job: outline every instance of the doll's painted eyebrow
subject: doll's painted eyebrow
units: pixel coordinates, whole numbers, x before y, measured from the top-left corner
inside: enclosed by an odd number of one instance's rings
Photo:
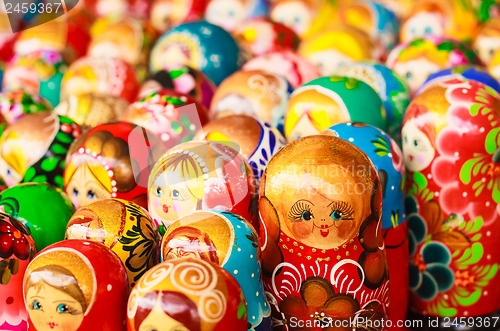
[[[314,203],[306,199],[301,199],[297,200],[294,204],[294,205],[300,202],[304,202],[309,204],[313,206],[314,206]]]
[[[57,302],[64,303],[72,303],[76,304],[78,303],[77,301],[69,300],[57,300],[52,302],[53,303],[59,303]]]

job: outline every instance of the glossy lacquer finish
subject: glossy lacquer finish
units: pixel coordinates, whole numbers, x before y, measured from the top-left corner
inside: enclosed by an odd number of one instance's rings
[[[302,330],[305,322],[313,330],[322,330],[321,325],[334,325],[357,315],[374,320],[386,319],[389,302],[389,288],[387,260],[383,243],[381,214],[382,210],[382,188],[375,168],[367,156],[352,144],[339,138],[321,135],[302,138],[288,145],[275,155],[268,165],[260,187],[259,207],[261,218],[260,246],[262,250],[264,285],[269,302],[273,307],[273,324],[282,329],[285,324],[288,329]]]

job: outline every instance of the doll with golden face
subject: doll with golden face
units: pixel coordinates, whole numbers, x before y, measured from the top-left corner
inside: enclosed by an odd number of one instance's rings
[[[207,0],[154,0],[151,9],[151,23],[156,30],[161,33],[165,32],[169,29],[185,22],[198,20],[202,18],[207,4]]]
[[[302,138],[286,146],[271,159],[260,185],[259,206],[261,218],[261,233],[260,242],[262,251],[264,282],[269,301],[275,308],[274,325],[287,325],[289,329],[294,329],[290,322],[294,319],[312,322],[317,321],[324,326],[339,320],[344,320],[359,314],[373,320],[385,318],[388,305],[387,261],[381,233],[381,209],[382,193],[376,170],[367,156],[355,146],[336,137],[322,136],[312,136]],[[322,329],[315,324],[315,330]]]

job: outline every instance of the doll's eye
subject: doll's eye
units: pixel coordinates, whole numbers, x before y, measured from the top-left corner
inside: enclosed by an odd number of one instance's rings
[[[311,206],[314,206],[313,205],[310,201],[306,200],[299,200],[292,206],[288,214],[288,217],[291,222],[296,222],[307,221],[311,220],[314,216],[312,213]]]
[[[32,309],[35,310],[41,310],[42,308],[42,307],[41,303],[37,300],[35,300],[32,305]]]
[[[300,23],[301,19],[301,18],[297,16],[295,17],[294,18],[294,23]]]
[[[412,73],[411,72],[407,72],[406,74],[406,78],[409,79],[412,77]]]
[[[432,32],[432,28],[430,27],[426,27],[424,31],[425,34],[431,34]]]
[[[10,169],[7,169],[7,175],[10,176],[11,174],[11,173]]]
[[[62,313],[63,314],[68,312],[69,310],[67,305],[63,304],[59,304],[57,307],[57,311],[58,313]]]
[[[354,210],[350,204],[346,202],[342,201],[336,201],[332,203],[332,212],[330,216],[331,216],[334,221],[345,220],[352,220],[353,218]]]
[[[301,216],[303,220],[309,221],[310,219],[311,221],[312,215],[310,211],[303,211]]]
[[[408,142],[408,139],[406,135],[405,135],[403,139],[405,144],[409,143]]]
[[[417,147],[419,146],[419,142],[416,138],[413,142],[414,146]]]
[[[163,196],[162,195],[162,189],[159,187],[157,187],[156,191],[156,195],[159,197]]]
[[[342,217],[342,212],[341,212],[337,210],[333,212],[332,215],[331,215],[334,220],[340,220]]]
[[[489,55],[493,55],[494,53],[494,49],[490,49],[489,51]]]
[[[180,196],[180,194],[178,190],[174,189],[172,192],[172,196],[174,200],[178,200]]]
[[[90,199],[94,199],[95,197],[95,192],[93,190],[89,190],[87,193],[87,197]]]
[[[72,193],[74,193],[72,194],[76,197],[78,197],[79,193],[78,189],[76,188],[74,188]]]

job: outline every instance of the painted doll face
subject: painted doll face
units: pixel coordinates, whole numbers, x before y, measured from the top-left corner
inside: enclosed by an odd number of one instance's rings
[[[500,36],[493,37],[489,36],[479,36],[474,43],[474,49],[481,60],[487,65],[490,63],[493,56],[498,49],[500,49]]]
[[[440,66],[423,58],[419,58],[421,59],[417,59],[401,63],[397,63],[394,68],[396,72],[406,78],[412,92],[415,93],[418,89],[425,81],[429,75],[440,70]]]
[[[38,331],[53,331],[57,330],[64,331],[76,331],[82,322],[84,317],[84,313],[81,304],[72,297],[63,291],[57,289],[41,281],[40,288],[34,286],[28,289],[26,297],[26,302],[30,318],[33,324]]]
[[[405,22],[402,28],[403,41],[408,41],[430,35],[441,36],[444,34],[444,18],[440,13],[423,11],[413,16]]]
[[[86,165],[81,165],[75,172],[67,187],[66,192],[75,206],[78,208],[100,200],[111,198],[111,193],[102,187],[101,185],[91,173]],[[98,165],[96,166],[100,167],[102,166]]]
[[[151,20],[154,27],[159,31],[163,32],[167,30],[174,25],[181,23],[186,16],[192,1],[176,0],[161,0],[155,2],[151,11]]]
[[[355,60],[338,51],[334,49],[329,49],[321,51],[315,53],[310,56],[309,60],[318,67],[318,69],[323,76],[333,75],[335,72],[342,64],[351,63]]]
[[[337,247],[356,235],[361,223],[370,213],[370,203],[371,189],[361,183],[357,183],[347,170],[337,166],[328,168],[328,182],[321,178],[310,176],[302,177],[304,183],[303,187],[296,190],[293,195],[287,192],[294,192],[294,188],[289,186],[283,198],[281,217],[286,226],[286,230],[295,239],[307,245],[323,249],[329,249]]]
[[[180,180],[179,176],[173,172],[167,171],[159,176],[154,182],[149,192],[149,198],[152,203],[154,211],[163,219],[170,222],[174,221],[183,216],[195,210],[197,206],[198,200],[189,192],[189,180],[187,183]]]
[[[435,152],[433,147],[429,139],[422,131],[418,129],[411,119],[404,126],[402,130],[402,137],[403,141],[402,143],[405,165],[411,171],[420,171],[428,167],[434,158]]]
[[[245,18],[245,13],[246,9],[241,1],[237,0],[214,0],[209,3],[206,12],[206,18],[208,22],[218,25],[229,31],[231,31],[238,27],[238,26]]]
[[[272,10],[271,15],[272,20],[283,24],[289,27],[297,33],[297,34],[302,35],[306,33],[308,28],[310,27],[312,18],[310,8],[306,6],[307,5],[300,1],[284,1],[280,3]]]

